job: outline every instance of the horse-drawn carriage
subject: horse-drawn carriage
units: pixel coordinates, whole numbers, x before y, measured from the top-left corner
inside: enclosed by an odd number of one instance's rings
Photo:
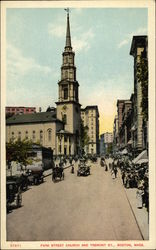
[[[78,165],[77,176],[86,176],[90,175],[90,165],[89,167],[86,163],[86,160],[84,159],[80,159],[80,164]]]
[[[62,180],[64,180],[64,176],[63,167],[58,167],[57,165],[54,169],[53,167],[52,178],[52,179],[54,182],[58,180],[59,178],[60,182]]]

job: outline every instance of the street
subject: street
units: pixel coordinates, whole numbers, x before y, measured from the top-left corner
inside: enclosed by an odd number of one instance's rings
[[[110,171],[104,171],[104,168],[100,166],[99,162],[95,163],[89,163],[91,166],[91,175],[86,177],[81,176],[77,177],[77,162],[75,165],[75,174],[70,174],[71,168],[64,169],[65,176],[64,180],[53,183],[51,179],[51,175],[45,178],[45,182],[42,184],[37,186],[33,186],[27,191],[23,193],[23,205],[21,208],[13,210],[11,213],[7,214],[7,241],[36,241],[69,240],[142,240],[140,232],[129,204],[123,187],[120,178],[112,179]]]

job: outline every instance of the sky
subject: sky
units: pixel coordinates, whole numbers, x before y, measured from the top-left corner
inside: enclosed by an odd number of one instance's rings
[[[135,35],[147,35],[147,17],[148,13],[146,8],[70,8],[70,25],[72,46],[75,53],[75,64],[77,68],[77,80],[79,83],[79,100],[82,107],[89,105],[98,105],[100,116],[100,133],[109,132],[113,132],[113,121],[117,111],[116,103],[118,99],[129,99],[133,91],[134,81],[133,64],[134,60],[130,53],[132,38]],[[61,77],[62,54],[65,45],[66,27],[66,13],[63,8],[8,8],[6,14],[6,40],[7,48],[6,59],[7,64],[6,83],[6,106],[27,106],[42,107],[42,111],[46,111],[48,106],[55,106],[55,103],[58,99],[58,82]]]

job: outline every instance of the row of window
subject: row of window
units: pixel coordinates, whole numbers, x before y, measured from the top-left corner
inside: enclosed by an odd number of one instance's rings
[[[36,139],[36,132],[34,129],[31,133],[31,136],[30,133],[27,132],[29,131],[25,131],[25,139],[30,139],[31,137],[34,142]],[[49,129],[47,131],[48,139],[49,143],[50,142],[52,138],[52,131],[53,130]],[[42,143],[43,140],[43,132],[41,129],[39,132],[39,138]],[[18,139],[21,139],[22,135],[21,131],[20,131],[17,133]],[[13,131],[11,135],[12,137],[13,140],[15,138],[15,134]]]

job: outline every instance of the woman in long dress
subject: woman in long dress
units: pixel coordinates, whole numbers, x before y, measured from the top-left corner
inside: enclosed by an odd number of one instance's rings
[[[111,172],[112,179],[115,179],[115,174],[113,169]]]
[[[137,207],[141,209],[143,206],[143,196],[144,192],[142,188],[143,187],[139,187],[136,193],[137,203]]]

